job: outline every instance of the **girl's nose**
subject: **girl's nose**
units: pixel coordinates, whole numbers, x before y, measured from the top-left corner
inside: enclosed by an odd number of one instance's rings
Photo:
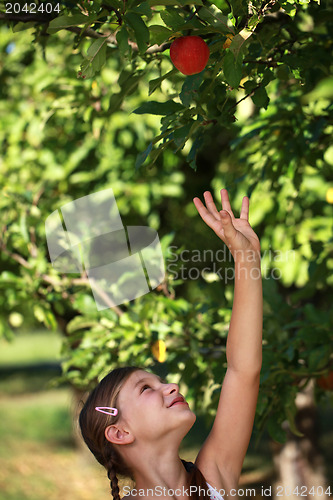
[[[174,392],[179,392],[179,388],[178,384],[174,383],[170,383],[165,385],[164,392],[167,392],[165,393],[170,394]]]

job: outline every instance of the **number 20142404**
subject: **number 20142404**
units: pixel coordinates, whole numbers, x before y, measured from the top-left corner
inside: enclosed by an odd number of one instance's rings
[[[58,13],[60,12],[60,3],[52,4],[54,3],[41,3],[39,6],[34,3],[30,4],[26,3],[22,5],[18,3],[8,3],[10,2],[4,4],[6,9],[5,13],[12,14],[26,13],[30,14],[37,13],[46,13],[50,14],[55,12]]]

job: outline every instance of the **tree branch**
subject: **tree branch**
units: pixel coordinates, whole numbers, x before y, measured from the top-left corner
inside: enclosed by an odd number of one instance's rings
[[[30,22],[47,23],[58,17],[58,15],[46,14],[48,15],[40,14],[28,14],[30,13],[24,14],[25,13],[20,14],[16,14],[0,13],[0,19],[8,21],[26,22]]]
[[[115,305],[105,292],[98,285],[94,280],[93,287],[99,296],[103,299],[106,304],[116,312],[118,316],[122,316],[123,312],[119,307]],[[91,281],[84,277],[77,278],[71,279],[66,281],[66,286],[81,285],[92,287]],[[64,285],[63,280],[59,281],[48,275],[44,274],[41,277],[44,281],[50,284],[54,287]]]
[[[11,15],[0,13],[0,19],[6,20],[8,21],[27,22],[48,23],[52,20],[58,16],[48,16],[29,14]],[[96,39],[103,38],[107,38],[110,44],[118,46],[116,36],[113,32],[108,34],[102,34],[97,32],[91,28],[87,28],[81,35]],[[165,51],[167,49],[171,46],[171,42],[166,42],[160,45],[155,44],[150,47],[146,50],[145,54],[152,54]],[[65,28],[65,30],[78,34],[81,34],[82,28],[75,26]],[[138,44],[128,39],[129,44],[135,52],[139,52]]]
[[[64,284],[64,280],[57,280],[50,276],[45,274],[39,276],[47,283],[51,284],[53,287],[60,286],[85,285],[89,285],[91,288],[91,284],[87,278],[68,279]],[[1,241],[0,249],[7,255],[17,262],[22,266],[27,269],[31,269],[34,267],[28,261],[19,254],[10,252],[5,246],[6,245]],[[104,301],[110,308],[112,308],[120,317],[123,313],[123,311],[111,301],[105,292],[94,282],[94,288],[97,293]]]
[[[230,107],[228,111],[230,111],[235,107],[241,102],[246,99],[250,96],[257,90],[261,87],[261,83],[255,87],[251,92],[247,94],[233,105]]]
[[[108,35],[98,33],[90,28],[87,28],[84,33],[86,35],[92,38],[98,39],[102,37],[107,38],[110,44],[118,46],[116,36],[113,32]],[[171,46],[171,42],[166,42],[160,45],[155,44],[150,47],[146,50],[145,54],[153,54],[158,52],[162,52]],[[67,27],[66,30],[79,34],[81,33],[82,29],[78,27]],[[139,51],[137,43],[130,40],[128,40],[128,44],[129,44],[135,52]]]
[[[1,242],[0,248],[2,252],[10,257],[21,265],[25,268],[30,269],[33,267],[28,261],[18,254],[16,253],[12,253],[8,251],[3,242]]]
[[[262,64],[263,64],[267,66],[274,67],[278,66],[277,65],[277,62],[273,61],[274,60],[268,61],[270,60],[265,61],[261,60],[250,60],[244,59],[244,63]]]

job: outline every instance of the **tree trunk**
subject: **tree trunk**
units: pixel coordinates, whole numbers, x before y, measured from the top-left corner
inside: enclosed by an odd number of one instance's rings
[[[311,500],[322,500],[329,497],[324,493],[328,485],[325,476],[324,460],[321,454],[318,442],[319,432],[317,413],[313,398],[314,380],[310,380],[305,389],[297,394],[296,401],[297,411],[295,422],[297,429],[305,435],[302,437],[295,436],[291,431],[287,422],[285,424],[287,432],[287,441],[283,444],[272,442],[273,455],[274,461],[277,471],[277,480],[272,486],[272,497],[280,500],[284,498],[290,500],[299,500],[300,497]]]

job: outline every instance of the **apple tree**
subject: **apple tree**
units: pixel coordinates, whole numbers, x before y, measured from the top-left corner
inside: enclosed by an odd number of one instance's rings
[[[225,256],[219,268],[207,273],[202,256],[208,244],[217,253],[220,249],[196,217],[191,199],[209,188],[217,195],[220,188],[226,186],[237,205],[245,193],[251,196],[251,218],[262,241],[265,307],[262,382],[256,417],[257,432],[265,430],[279,443],[286,439],[285,421],[296,435],[296,393],[312,379],[328,376],[332,368],[332,198],[331,49],[332,5],[313,1],[157,1],[86,0],[81,2],[64,2],[40,3],[32,13],[25,2],[0,2],[1,39],[0,106],[1,115],[0,136],[3,154],[0,160],[1,202],[0,312],[2,334],[11,337],[19,314],[64,334],[64,379],[82,390],[92,385],[102,373],[119,364],[136,364],[169,374],[175,382],[182,381],[184,394],[212,420],[226,367],[225,348],[232,296],[232,278],[225,279],[231,262]],[[123,305],[97,312],[86,275],[63,275],[52,268],[45,239],[45,218],[69,201],[112,186],[126,225],[147,224],[159,231],[167,270],[165,281],[156,291]],[[169,56],[171,44],[183,37],[199,36],[209,49],[209,58],[203,70],[187,76],[177,70]],[[192,252],[193,277],[180,272],[187,255],[184,250]],[[324,397],[324,389],[316,386],[316,398]]]
[[[146,98],[132,113],[162,116],[160,132],[136,158],[135,167],[139,167],[150,157],[146,165],[151,167],[164,149],[180,152],[188,141],[191,145],[186,161],[196,170],[196,156],[202,145],[205,134],[214,127],[231,127],[236,118],[237,102],[250,97],[257,107],[267,109],[269,101],[267,89],[279,83],[290,83],[304,93],[315,83],[307,78],[307,61],[312,60],[312,51],[329,46],[328,32],[325,28],[325,5],[304,0],[242,2],[222,0],[213,2],[199,0],[192,2],[184,0],[163,2],[153,0],[141,2],[120,0],[41,3],[33,13],[24,1],[13,4],[2,1],[4,12],[0,14],[0,19],[15,32],[28,30],[33,32],[35,46],[40,47],[46,60],[49,43],[55,38],[60,47],[70,43],[74,51],[68,61],[74,75],[82,79],[98,78],[103,67],[116,63],[119,74],[117,92],[113,92],[100,108],[89,111],[106,120],[145,82],[147,89]],[[169,54],[171,43],[182,36],[199,36],[208,45],[210,56],[206,68],[185,79],[172,64]],[[320,59],[315,63],[318,68],[317,81],[329,76],[328,63],[329,55],[326,50],[320,51]],[[157,89],[163,89],[164,99],[154,100]],[[86,98],[82,92],[81,103]]]

